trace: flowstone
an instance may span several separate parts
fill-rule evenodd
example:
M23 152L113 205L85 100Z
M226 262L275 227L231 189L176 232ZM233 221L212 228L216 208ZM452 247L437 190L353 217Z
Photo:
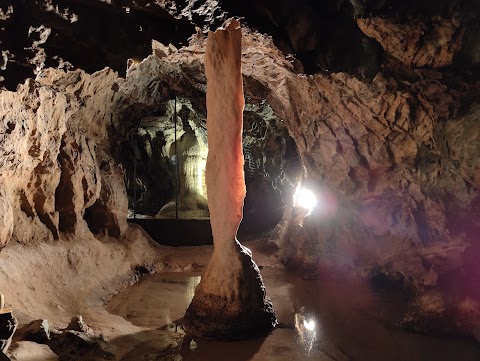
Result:
M211 223L214 243L214 252L184 318L184 324L188 333L197 336L214 339L238 339L257 336L271 331L276 323L276 317L270 300L267 296L262 278L249 250L241 245L236 238L237 231L243 215L243 204L246 192L243 166L242 137L244 101L241 68L241 31L239 21L233 20L224 28L208 34L205 56L205 65L207 81L207 126L209 151L206 168L206 180Z

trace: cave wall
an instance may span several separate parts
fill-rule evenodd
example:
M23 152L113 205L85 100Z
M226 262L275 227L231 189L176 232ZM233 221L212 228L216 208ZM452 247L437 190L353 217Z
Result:
M242 231L250 232L257 235L262 233L267 234L277 225L281 218L286 205L290 204L294 190L297 185L302 168L295 142L290 135L285 122L278 118L273 110L266 101L249 99L252 103L247 103L244 112L243 147L245 162L245 179L247 190L244 206L244 217L242 223Z
M90 75L80 70L67 72L51 69L44 70L33 80L28 80L15 91L0 91L0 109L2 128L0 143L1 172L0 179L2 198L2 247L12 240L25 243L48 239L58 239L64 231L79 235L90 230L119 236L125 231L128 205L124 181L124 173L119 167L120 145L137 126L138 120L152 113L162 103L168 100L181 68L173 62L161 62L159 56L153 55L148 62L130 67L127 81L108 68ZM188 83L184 75L181 80ZM168 48L160 47L168 53Z
M247 23L274 35L270 38L245 28L243 40L243 72L246 103L257 111L266 105L273 110L272 124L284 124L298 149L303 167L303 183L314 190L325 202L299 225L290 208L286 209L276 238L287 264L315 273L341 269L353 273L378 267L388 275L398 274L416 285L434 286L443 275L461 271L477 279L480 275L474 266L479 247L479 144L478 111L480 48L478 43L479 9L475 2L463 1L440 2L356 1L330 2L323 7L303 0L294 7L267 1L259 2L249 14L239 9L240 3L229 1L202 5L195 2L135 3L127 1L91 5L106 17L111 12L123 15L110 25L115 29L128 17L127 6L145 22L164 19L191 35L193 24L210 27L234 12L245 15ZM1 91L0 196L2 246L11 238L22 241L59 237L61 233L86 231L85 213L95 231L110 227L114 235L124 230L125 194L119 191L121 171L116 168L122 159L121 146L141 120L152 115L175 94L183 94L201 114L205 110L204 37L200 30L188 45L179 49L153 42L153 54L141 62L131 61L124 78L108 69L90 75L80 70L66 72L35 67L36 79L25 82L16 92ZM54 54L56 48L48 46L52 34L64 28L88 27L85 1L70 1L65 8L77 9L78 23L61 17L65 12L53 2L33 2L44 10L25 13L20 21L16 6L28 6L29 1L2 6L2 43L11 48L2 68L3 85L12 90L19 81L14 63L32 68L32 60L10 43L17 29L38 47L32 54ZM122 68L111 56L119 49L105 47L102 59L71 54L61 59L91 71L99 64ZM99 49L99 42L83 28L78 38L85 42L79 49ZM125 38L125 43L160 37L159 30L139 38ZM94 226L92 217L107 210L113 214ZM117 55L122 58L147 55L130 49ZM44 23L53 29L50 33L44 28L28 33L31 24L36 29ZM258 169L275 168L271 157ZM60 55L70 46L57 40ZM313 20L332 18L317 28ZM294 187L294 171L284 188ZM97 40L109 43L108 37ZM297 74L306 70L310 75Z
M7 212L2 214L6 232L2 233L2 248L11 239L24 243L46 239L58 239L61 231L80 234L88 230L83 219L86 209L96 204L98 200L104 201L108 199L115 204L121 201L107 192L116 181L116 165L107 170L100 168L101 162L112 158L102 152L102 160L97 159L98 147L106 137L105 120L110 116L103 106L112 95L111 85L116 76L110 69L93 76L77 71L66 74L62 71L51 70L44 73L34 81L30 79L15 92L3 91L0 96L2 126L7 130L1 134L1 169L2 201ZM119 230L125 228L126 209L120 220L109 226ZM106 211L107 216L115 210L114 206Z
M402 324L416 331L435 330L441 333L468 335L475 334L479 304L478 285L479 223L479 135L478 120L480 80L477 65L466 65L464 55L473 60L477 47L456 38L450 30L457 27L456 37L471 30L464 23L458 24L458 18L434 19L442 26L425 28L424 23L412 18L400 22L395 18L358 19L359 27L369 21L378 24L379 40L389 36L411 34L414 41L403 43L390 40L382 57L381 71L370 79L359 74L321 72L311 76L298 76L292 62L271 45L272 40L254 34L250 37L244 37L247 49L243 55L246 90L263 96L274 110L277 117L285 121L299 151L304 171L301 184L315 192L320 203L309 215L298 207L288 208L271 238L278 246L285 265L312 277L348 278L357 276L368 280L376 287L409 290L416 295ZM413 30L417 25L425 37L418 41ZM418 67L413 63L417 60L423 62ZM474 308L464 308L469 301ZM433 45L425 39L435 39Z
M100 70L107 66L124 76L128 58L138 61L149 55L151 51L150 43L152 38L179 46L194 32L194 26L186 20L176 19L154 1L123 1L43 0L5 0L0 3L0 41L1 45L0 78L1 83L6 89L13 90L27 78L33 78L42 70L50 67L68 69L82 69L90 73Z
M145 215L154 216L170 201L175 200L176 178L176 157L179 161L179 169L182 170L182 162L186 156L180 149L182 145L190 135L184 136L187 130L194 132L195 136L202 144L206 143L205 124L205 114L203 109L194 108L188 99L183 98L183 94L176 94L172 92L171 97L176 99L171 99L164 103L157 106L154 112L137 121L138 126L120 146L121 151L119 157L125 173L130 209L133 210L134 202L136 213ZM175 153L175 103L177 108L176 130L178 143L178 158Z
M246 25L271 36L275 45L293 62L295 72L313 74L320 71L343 72L372 79L382 66L382 58L393 46L402 45L402 38L407 43L422 43L421 48L435 48L436 34L424 35L424 30L433 29L439 33L450 32L453 42L461 46L457 55L459 65L478 66L480 62L480 47L477 40L480 33L478 22L480 6L476 0L405 1L395 0L330 0L319 2L308 0L291 1L285 0L223 0L217 1L155 0L117 0L113 1L95 0L5 0L0 3L0 86L12 91L27 78L32 78L45 68L82 69L90 73L108 66L124 77L128 58L138 62L150 53L150 40L155 39L166 44L170 43L177 47L188 45L188 39L198 26L201 30L215 29L231 16L241 17ZM387 21L391 36L380 39L372 34L377 31L375 22L394 19L394 23ZM404 56L411 56L407 50Z
M458 157L468 149L478 154L478 118L477 111L478 81L452 69L413 68L387 55L384 60L384 71L369 82L346 73L318 74L308 77L299 77L292 74L291 65L268 46L266 40L253 36L250 40L254 44L245 55L245 62L255 63L254 67L244 66L244 76L254 78L271 91L265 97L279 117L286 120L290 131L295 140L306 170L305 182L325 199L325 206L312 214L303 227L295 225L287 237L285 259L297 266L317 272L323 268L345 267L354 272L367 265L378 265L392 273L398 272L421 283L436 283L437 272L443 273L461 265L461 256L468 247L478 242L478 223L472 215L478 212L478 178L478 160L468 155L462 162ZM460 218L464 228L454 227ZM456 145L466 150L455 149Z

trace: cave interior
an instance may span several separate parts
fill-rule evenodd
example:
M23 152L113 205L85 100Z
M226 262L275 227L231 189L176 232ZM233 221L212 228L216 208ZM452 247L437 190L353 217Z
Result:
M473 0L302 0L190 1L180 0L0 0L0 360L22 361L179 360L352 360L363 361L480 360L480 99L480 2Z

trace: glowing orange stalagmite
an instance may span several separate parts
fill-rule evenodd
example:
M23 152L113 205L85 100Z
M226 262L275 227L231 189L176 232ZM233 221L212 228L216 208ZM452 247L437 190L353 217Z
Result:
M214 244L214 252L185 316L184 323L188 333L202 337L218 339L234 339L250 337L268 332L277 324L271 301L267 296L258 268L252 259L250 251L241 245L236 238L237 231L243 215L243 203L246 191L244 178L242 140L244 99L241 69L241 31L239 22L233 19L225 28L209 33L205 55L205 65L207 81L207 126L209 151L207 159L206 178L210 215Z

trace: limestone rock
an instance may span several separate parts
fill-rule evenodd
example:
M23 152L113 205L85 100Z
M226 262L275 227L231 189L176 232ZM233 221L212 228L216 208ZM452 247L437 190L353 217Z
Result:
M116 237L121 237L128 227L127 218L128 202L123 177L123 173L119 167L105 151L98 150L99 177L102 183L100 190L99 198L88 208L86 208L86 214L85 218L91 230L96 233L106 233L111 236Z
M1 228L0 235L0 248L2 248L7 244L11 237L13 232L13 222L14 220L12 207L9 201L4 192L4 190L0 190L0 230Z
M60 181L55 194L55 203L56 209L59 213L59 230L65 232L74 232L78 225L83 223L83 216L87 208L93 205L96 200L98 199L101 187L101 178L95 152L95 142L82 134L71 130L66 132L63 137L58 159L61 169L61 174Z
M178 198L164 206L157 215L157 218L175 218L178 210L182 218L193 219L208 218L209 214L208 211L207 198L205 192L204 175L208 150L205 137L200 134L196 134L190 125L186 125L185 133L177 140L177 144L171 147L171 154L176 149L175 161L178 162L177 169L179 170L178 181Z
M114 355L105 341L101 337L97 337L89 333L82 332L78 331L68 330L57 334L56 334L48 344L49 347L62 359L76 359L105 360L113 359Z
M65 329L74 331L83 332L87 334L93 335L93 332L91 328L83 321L83 316L79 315L77 316L72 317L71 321L67 327L68 328Z
M23 243L44 239L58 239L62 232L89 232L84 219L86 210L94 204L101 195L102 185L99 163L96 158L97 145L106 135L107 120L111 117L105 108L106 100L115 94L111 84L118 77L108 69L93 76L78 71L65 74L61 71L45 70L38 76L36 81L30 80L15 92L1 91L0 98L1 124L7 131L1 133L0 158L0 207L5 211L0 214L0 221L3 225L0 235L0 246L5 246L10 237ZM127 202L122 178L109 179L107 174L103 174L107 180L102 195L105 202L108 194L117 193L115 204L110 204L113 213L118 213L113 222L119 236L126 226ZM101 230L111 226L103 224ZM103 221L97 219L96 227Z
M51 329L47 320L35 320L18 331L17 339L20 340L12 351L12 355L27 354L32 349L39 349L39 352L44 352L46 356L52 357L57 355L61 360L66 359L83 359L81 358L96 360L111 359L113 355L103 338L95 336L93 331L83 320L82 315L72 317L71 321L64 330Z
M185 315L184 323L188 333L208 338L225 339L250 337L270 331L277 324L271 302L266 294L262 279L249 251L237 242L236 233L241 220L245 190L242 145L242 115L244 104L241 68L241 32L239 23L234 19L226 28L209 34L205 56L206 75L208 84L207 97L207 126L209 150L207 161L207 181L208 199L214 244L214 254L197 287L195 295Z
M70 105L66 95L58 95L54 90L38 87L33 81L29 81L15 93L7 92L0 92L0 110L6 115L2 117L2 126L9 130L1 134L0 156L0 166L2 170L0 174L0 181L3 185L6 198L12 207L14 221L13 238L23 242L37 238L58 238L58 215L55 211L54 193L60 177L60 171L56 161L62 135L65 130L65 119L69 117L74 110Z
M58 356L50 349L48 345L40 344L30 341L18 341L14 346L9 355L12 361L35 361L39 360L46 361L59 361Z
M14 334L17 327L18 323L16 319L13 315L10 309L5 309L0 310L0 352L5 353L8 349L11 343Z
M41 320L35 320L31 322L27 325L18 330L17 334L17 338L21 340L30 341L40 343L47 343L50 339L50 328L48 320L45 319Z
M462 114L456 112L454 104L465 96L473 100L478 91L474 83L467 84L453 75L430 70L415 70L414 82L400 84L387 75L378 74L370 83L344 73L322 74L303 78L292 75L289 65L268 46L268 42L256 36L245 36L244 64L255 63L255 67L243 66L245 77L257 79L255 89L261 88L265 97L280 118L285 119L297 146L306 170L306 183L320 198L319 207L313 211L310 219L284 242L286 260L297 260L296 264L299 268L322 270L334 267L356 271L359 264L380 265L393 272L399 271L422 283L433 265L439 276L459 266L462 255L469 244L475 244L475 231L462 235L460 230L452 234L453 214L457 214L470 224L464 230L475 230L467 209L475 210L477 191L470 193L465 189L473 177L460 170L466 165L453 165L446 141L455 133L445 133L445 126L460 127L457 134L468 134L462 147L477 149L477 131L467 120L477 115L477 105L471 101ZM401 65L389 63L390 70L399 77L408 75ZM469 174L477 174L471 167L479 161L469 157ZM291 210L287 210L283 223L295 222L291 216ZM446 84L459 84L449 90ZM247 94L251 83L247 80Z
M2 3L2 12L0 18L2 24L1 41L3 45L2 53L1 73L7 77L5 86L13 91L17 84L24 82L26 78L33 78L46 67L56 67L67 70L80 68L92 73L107 66L124 75L127 58L144 59L151 51L150 43L154 39L177 45L188 38L195 30L194 26L188 22L169 15L158 3L151 1L140 3L129 0L121 5L110 1L94 1L89 3L67 4L58 7L47 1L29 1L22 3L11 0ZM109 31L99 31L95 36L91 36L93 29L100 29L107 24ZM177 26L176 32L170 31Z
M460 27L461 21L454 17L450 19L440 18L434 18L427 22L423 20L411 21L406 24L401 24L392 19L377 17L372 17L368 18L361 18L357 20L360 29L368 36L375 38L382 46L385 51L408 66L420 67L431 66L435 68L447 66L453 63L453 58L460 49L462 45L463 36L465 29Z

